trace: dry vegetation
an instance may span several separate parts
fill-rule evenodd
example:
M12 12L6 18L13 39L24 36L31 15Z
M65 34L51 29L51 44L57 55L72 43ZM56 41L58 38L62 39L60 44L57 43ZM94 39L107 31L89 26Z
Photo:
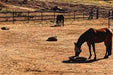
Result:
M99 7L103 9L105 8L112 7L113 7L113 1L109 1L105 0L107 1L100 0L102 1L94 0L55 0L57 1L53 0L35 0L31 1L33 0L28 0L27 4L23 4L22 1L24 0L16 0L18 1L12 0L8 0L8 2L6 3L3 2L6 0L1 0L0 2L0 6L2 6L2 5L8 8L7 10L10 11L30 11L43 10L47 10L45 11L50 10L52 9L50 8L54 8L52 7L57 6L64 9L65 10L69 10L73 11L74 10L79 10L77 9L81 10L82 8L86 10L87 9L89 9L89 7Z
M33 75L37 74L42 75L76 75L74 74L78 75L82 74L93 75L97 74L105 75L103 74L109 75L113 74L113 57L111 56L107 59L100 59L104 57L105 51L105 47L103 43L99 44L96 44L96 49L97 57L98 61L86 63L82 62L83 63L70 63L66 62L70 59L67 58L74 55L74 44L73 44L79 37L83 32L92 27L96 28L100 28L107 27L107 20L100 19L98 20L75 20L77 21L68 20L65 22L65 26L63 27L50 27L51 25L55 25L54 24L49 22L37 23L32 23L28 24L26 23L18 24L18 23L13 25L12 23L10 24L2 23L0 26L1 27L5 26L10 28L10 30L0 30L0 35L1 33L0 40L1 38L0 47L0 73L4 75L8 74L12 75ZM88 58L89 54L88 48L85 42L82 47L83 50L80 56ZM56 42L47 42L46 39L51 36L56 36L58 37L58 41Z
M0 74L5 75L85 75L83 74L90 75L112 75L113 73L113 55L112 55L107 59L101 59L104 57L105 53L105 48L104 43L102 43L96 44L97 61L93 61L87 60L87 63L83 62L79 63L75 62L69 63L68 61L69 59L67 58L74 55L74 42L78 39L80 35L88 29L91 28L99 28L108 27L107 24L108 20L107 19L81 20L83 19L79 20L74 20L76 21L70 20L65 20L65 26L63 27L49 27L54 25L56 25L55 24L48 21L46 22L30 22L29 24L25 22L24 23L16 22L15 24L9 23L0 23L0 28L5 26L6 27L10 28L10 30L0 30L0 55ZM81 54L79 55L82 57L88 58L89 56L89 52L86 43L84 43L82 47L83 50ZM50 42L46 41L48 37L52 37L50 36L56 36L58 37L58 41L56 42ZM62 6L62 4L53 2L52 6L53 5L55 6L54 4ZM37 7L37 5L33 6L33 4L30 4L32 5L28 7ZM88 3L84 1L86 0L81 1L79 0L79 2L85 2L86 4ZM77 3L76 1L72 0L70 0L75 2L73 3ZM44 4L49 6L51 4ZM105 1L99 1L100 3ZM22 5L25 7L27 6ZM79 6L82 7L83 5ZM70 8L73 6L69 7ZM93 59L94 55L92 58ZM46 0L42 0L44 1ZM66 1L68 0L64 0Z

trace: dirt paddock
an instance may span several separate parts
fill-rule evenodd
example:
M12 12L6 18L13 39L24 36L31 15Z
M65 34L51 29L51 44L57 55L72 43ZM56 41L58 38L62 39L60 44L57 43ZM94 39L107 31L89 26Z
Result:
M97 61L93 61L85 63L85 62L78 63L76 62L68 62L69 58L67 58L74 55L74 42L76 42L80 35L88 29L91 28L100 28L107 27L107 20L100 19L98 20L87 20L69 21L65 22L65 26L59 27L49 27L54 24L50 23L43 23L43 25L37 23L29 24L17 24L6 23L2 24L1 22L0 27L1 27L5 26L10 28L10 30L0 30L0 74L7 75L7 74L10 75L96 75L112 75L113 73L113 55L112 55L107 59L103 59L103 58L105 54L105 48L104 43L102 43L96 44ZM80 55L82 57L88 58L89 56L89 51L86 43L85 42L82 46L82 51ZM48 37L52 37L50 36L57 36L58 40L57 42L50 42L46 41ZM92 60L93 58L95 56L92 56Z

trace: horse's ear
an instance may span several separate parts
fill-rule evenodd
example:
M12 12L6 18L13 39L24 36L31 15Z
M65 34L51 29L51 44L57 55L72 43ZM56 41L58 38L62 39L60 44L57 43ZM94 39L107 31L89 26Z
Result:
M76 44L78 43L74 42L75 45L78 45Z

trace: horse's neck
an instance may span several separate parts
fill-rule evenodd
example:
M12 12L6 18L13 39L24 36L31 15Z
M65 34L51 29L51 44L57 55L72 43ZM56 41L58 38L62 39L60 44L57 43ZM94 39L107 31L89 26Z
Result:
M80 49L81 47L81 45L86 41L86 37L85 33L83 34L79 37L79 38L77 42L77 45Z

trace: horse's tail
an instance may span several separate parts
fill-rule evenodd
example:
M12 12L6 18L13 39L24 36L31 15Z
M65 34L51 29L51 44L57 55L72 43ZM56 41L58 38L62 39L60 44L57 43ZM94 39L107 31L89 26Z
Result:
M108 47L107 46L108 50L108 56L112 54L112 39L113 33L111 29L110 29L108 30L107 30L109 37L109 42L110 40Z

